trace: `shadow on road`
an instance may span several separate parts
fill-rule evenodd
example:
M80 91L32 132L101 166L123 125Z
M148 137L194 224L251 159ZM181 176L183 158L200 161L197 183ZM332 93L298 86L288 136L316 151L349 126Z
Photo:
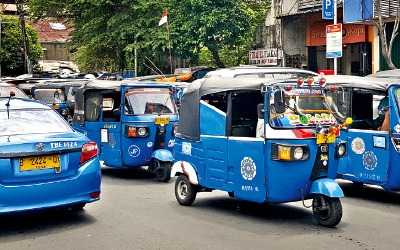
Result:
M102 168L102 175L120 179L154 179L156 178L154 173L147 171L147 167L126 168L115 168L104 166Z
M339 185L340 185L346 197L350 197L366 199L379 202L392 204L396 204L400 205L400 192L396 192L384 189L378 186L368 185L364 185L347 181L339 181Z
M73 229L87 226L96 222L96 219L83 210L75 212L64 209L54 209L50 210L44 210L36 212L10 215L0 215L0 241L1 243L18 241L27 237L30 238L35 237L35 235L42 235L51 232L56 233L54 232L66 231Z
M316 227L322 230L325 227L319 226L313 215L312 209L310 208L303 207L300 202L282 203L278 204L262 203L258 203L240 200L234 198L218 196L219 197L205 196L199 195L195 202L189 207L180 206L179 209L188 210L191 216L197 216L202 220L206 219L207 215L213 215L209 218L210 222L215 222L215 218L220 218L222 219L227 216L237 216L241 217L245 220L250 220L252 225L261 223L261 227L266 223L269 225L282 226L282 224L289 226L300 227L310 227L314 229ZM305 205L311 205L311 200L307 200ZM214 213L220 214L217 217ZM222 222L226 223L227 219Z

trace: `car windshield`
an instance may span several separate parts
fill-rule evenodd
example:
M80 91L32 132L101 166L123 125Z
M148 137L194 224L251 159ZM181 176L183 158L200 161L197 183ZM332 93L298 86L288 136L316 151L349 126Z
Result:
M65 103L66 100L65 99L64 91L61 89L37 89L35 90L34 91L34 95L35 99L37 99L41 101L49 104L58 103Z
M276 113L274 107L273 100L271 100L270 115L270 122L273 127L287 127L310 126L315 127L316 124L329 125L345 117L337 111L336 105L330 97L324 95L322 90L311 90L296 89L285 93L285 103L286 109L284 113Z
M10 97L10 91L14 91L15 94L15 98L29 98L22 90L17 88L17 87L10 86L4 87L6 86L0 86L0 97Z
M152 114L156 114L160 113L165 114L169 114L176 113L176 111L172 93L169 89L151 88L146 89L129 89L125 94L125 114L131 115Z
M31 134L63 133L68 132L73 130L69 126L54 110L48 109L22 110L9 110L9 111L2 109L0 112L0 136L20 135Z

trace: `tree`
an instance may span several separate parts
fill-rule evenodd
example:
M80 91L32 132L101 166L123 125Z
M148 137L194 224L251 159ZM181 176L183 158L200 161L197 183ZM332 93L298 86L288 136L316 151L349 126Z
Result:
M263 13L262 21L264 21L266 10L270 1L232 0L223 0L215 1L211 0L195 1L175 1L175 5L171 11L171 38L174 49L183 55L188 54L197 54L202 47L206 47L211 54L215 65L221 68L226 66L221 58L220 51L231 51L231 58L236 53L236 59L242 58L244 54L250 49L251 42L248 43L249 39L254 37L254 33L257 25L261 23L260 13ZM239 50L246 42L248 47L241 51ZM260 9L264 9L264 11L259 12ZM240 63L240 60L235 61Z
M2 75L21 75L24 71L23 38L21 26L19 19L15 17L11 16L2 15L3 22L7 24L2 24L1 35L0 62L2 66ZM30 51L30 59L33 64L37 63L39 59L43 56L43 51L39 40L37 31L32 27L30 25L26 25L26 29L27 41L29 45Z
M381 7L382 7L382 0L375 0L374 5L376 12L378 16L378 20L374 23L378 29L378 34L380 38L381 44L382 54L384 58L390 69L396 69L396 67L392 61L392 58L391 58L394 40L398 34L400 17L400 13L399 9L400 7L397 7L397 10L394 16L394 24L393 31L389 41L386 32L386 23L383 19ZM390 17L392 13L390 13L390 8L388 13Z

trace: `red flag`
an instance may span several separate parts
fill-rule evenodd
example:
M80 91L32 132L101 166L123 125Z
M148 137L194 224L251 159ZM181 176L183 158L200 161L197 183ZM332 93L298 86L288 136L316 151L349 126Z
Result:
M167 12L164 12L162 16L162 17L159 22L159 26L164 25L162 24L167 23Z

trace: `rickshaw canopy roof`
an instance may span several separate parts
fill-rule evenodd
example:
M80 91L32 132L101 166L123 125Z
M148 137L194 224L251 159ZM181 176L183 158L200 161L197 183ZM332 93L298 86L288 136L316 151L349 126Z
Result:
M367 75L367 77L371 77L388 78L395 78L400 79L400 69L392 69L394 70L390 70L380 71L373 74Z
M327 75L323 77L327 80L326 81L327 86L333 85L343 87L360 88L364 89L368 89L380 91L386 91L389 86L393 84L400 83L400 79L384 78L370 77L366 77L346 75Z
M266 83L266 79L260 78L204 78L192 82L190 86L186 91L182 97L182 100L180 108L180 114L176 136L197 141L200 139L200 123L199 118L200 104L199 104L201 97L210 94L238 90L257 90L261 92L261 87L268 84L271 82Z

